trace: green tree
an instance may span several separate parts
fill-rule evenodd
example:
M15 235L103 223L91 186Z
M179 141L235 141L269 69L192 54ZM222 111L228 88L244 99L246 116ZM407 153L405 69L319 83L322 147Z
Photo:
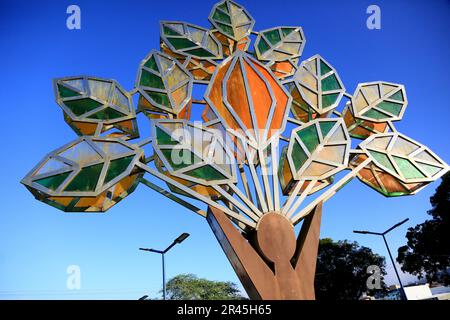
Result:
M445 284L450 284L450 277L448 270L450 267L450 172L443 176L442 181L435 193L430 199L432 209L427 212L433 218L408 229L406 236L407 240L407 245L403 246L398 249L398 255L397 260L401 265L402 270L417 276L421 278L425 277L428 282L437 281L441 282Z
M241 294L236 284L229 282L213 281L200 278L192 274L182 274L174 277L167 282L166 287L167 299L174 300L240 300L245 299Z
M316 300L352 300L360 298L361 295L366 292L373 295L373 292L367 290L367 279L371 276L367 272L367 268L372 265L377 265L380 269L380 284L382 289L386 288L382 277L386 274L385 267L385 258L374 253L370 248L359 246L357 242L350 242L346 240L336 242L328 238L320 239L315 281Z

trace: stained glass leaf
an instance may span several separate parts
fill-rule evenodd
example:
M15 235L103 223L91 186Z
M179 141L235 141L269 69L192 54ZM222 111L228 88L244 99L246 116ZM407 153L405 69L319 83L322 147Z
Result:
M184 55L192 56L201 59L222 59L222 48L219 41L216 38L211 32L211 31L192 24L181 22L163 21L161 24L161 39L172 51Z
M164 164L166 169L174 176L197 183L212 185L215 184L221 184L234 181L235 172L231 165L231 154L220 139L214 132L190 123L177 120L156 120L152 122L154 140L153 145L157 156ZM225 162L226 166L219 164ZM211 145L214 150L209 150Z
M354 116L357 118L374 122L393 121L401 120L407 105L406 94L405 89L403 85L384 82L374 82L359 84L352 98L352 108Z
M209 19L215 28L221 33L227 37L235 41L239 41L250 35L255 22L245 8L233 1L226 0L216 4L212 10Z
M447 171L447 165L435 155L431 156L423 157L424 154L431 155L432 153L428 148L402 134L395 132L383 134L376 134L371 136L367 139L360 143L359 147L367 153L377 167L383 170L390 175L398 179L404 183L421 183L434 181L436 179Z
M301 120L308 116L313 114L322 115L329 112L337 107L345 92L344 86L335 69L319 55L316 55L302 62L294 76L293 81L289 83L289 88L294 99L292 107L294 112L294 116ZM298 106L302 106L302 110L298 110Z
M325 118L311 121L297 129L293 130L291 137L287 155L293 175L294 179L299 180L320 180L329 178L337 172L346 168L348 164L348 159L351 142L342 119L329 119Z
M175 59L158 51L152 51L141 63L136 84L141 96L138 109L143 110L149 109L153 111L157 110L161 112L167 112L177 115L184 110L190 102L192 93L193 79L190 73Z
M298 58L301 56L305 43L305 38L301 27L278 27L261 31L256 39L255 46L257 58L262 61L281 61Z

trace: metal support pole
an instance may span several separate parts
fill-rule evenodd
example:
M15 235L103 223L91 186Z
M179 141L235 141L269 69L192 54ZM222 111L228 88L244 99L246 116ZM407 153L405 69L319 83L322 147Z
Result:
M162 264L163 280L163 300L166 300L166 288L165 271L165 256L163 252L162 255Z
M406 294L402 283L392 255L385 236L386 234L403 224L409 220L409 218L408 218L396 224L387 230L382 233L363 230L363 231L356 230L352 231L355 233L362 234L369 234L373 235L382 236L385 244L396 274L399 284L401 288L400 291L402 300L407 300Z
M403 300L406 300L406 296L404 288L401 280L394 260L387 242L386 238L384 234L382 234L383 239L387 249L389 255L395 271L399 284L401 288L401 295Z
M179 244L185 240L190 235L187 233L183 233L177 238L164 250L163 251L154 249L143 248L139 248L139 250L152 252L155 253L161 254L162 260L162 268L163 288L163 300L166 300L166 284L165 263L165 253L167 252L173 247L177 244Z

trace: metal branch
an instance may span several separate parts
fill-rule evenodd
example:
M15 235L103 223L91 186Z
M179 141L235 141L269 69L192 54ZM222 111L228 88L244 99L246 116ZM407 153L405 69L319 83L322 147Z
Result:
M244 190L247 196L252 203L253 201L252 196L250 191L248 182L243 165L241 164L238 165L238 166L241 178L244 188Z
M262 150L258 148L257 153L258 151L258 156L260 161L260 165L262 178L268 206L268 211L273 211L274 209L273 203L272 194L269 181L268 178L268 172L266 164L264 155Z
M160 187L148 180L144 178L140 178L140 182L146 186L154 190L164 196L174 201L192 211L204 217L206 217L206 212L180 198L169 191L166 190Z
M325 202L326 201L339 191L342 187L356 176L358 172L371 163L372 159L368 158L353 169L345 176L324 193L318 197L291 219L291 220L294 225L301 221L301 219L305 216L317 205L321 202Z
M200 194L195 192L191 189L186 187L180 183L155 170L144 164L139 161L136 165L148 173L176 187L181 189L185 192L203 202L208 205L216 208L221 210L229 216L234 218L239 221L252 228L256 228L256 223L249 220L237 213L224 206L223 206L208 198Z
M237 186L231 183L228 184L228 185L233 191L241 200L245 202L248 207L253 210L254 213L259 217L261 217L263 214L255 205L251 200L247 198Z
M288 210L286 214L286 217L289 218L294 214L297 209L301 204L312 189L316 183L317 180L312 180L301 194L298 199L296 199L293 205Z
M244 148L248 164L252 178L253 184L254 184L255 192L260 203L263 212L268 212L268 208L263 195L262 190L258 176L254 165L249 153L249 147L244 141Z
M300 191L305 182L304 180L302 181L298 181L295 187L292 191L282 208L282 209L281 213L285 215L286 215L287 211Z
M227 200L249 217L254 221L257 222L259 219L259 217L245 206L245 205L241 203L231 195L225 190L219 186L213 184L212 188L218 192ZM240 194L240 196L238 195L241 199L245 199L245 197ZM226 184L231 187L233 184L229 183L231 184ZM234 190L238 189L240 193L240 189L235 188L232 189ZM247 201L246 204L248 205Z
M272 142L271 147L272 171L274 200L275 211L279 212L280 210L280 198L279 187L278 166L278 140L277 143L273 143Z

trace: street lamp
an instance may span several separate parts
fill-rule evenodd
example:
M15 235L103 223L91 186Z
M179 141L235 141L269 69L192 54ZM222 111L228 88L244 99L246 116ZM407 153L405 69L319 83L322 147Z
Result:
M166 291L165 270L165 253L167 253L171 248L177 244L179 244L184 241L188 236L189 238L189 233L183 233L178 237L164 250L160 250L143 248L139 248L139 250L152 252L156 253L161 254L162 258L162 263L163 283L163 299L166 300Z
M406 300L406 296L404 288L402 283L397 269L393 258L385 236L387 233L398 227L403 224L409 220L409 218L406 219L396 224L382 233L367 231L361 231L355 230L352 232L360 234L366 234L377 235L382 236L383 239L390 257L392 263L398 280L401 288L401 291L402 299Z

